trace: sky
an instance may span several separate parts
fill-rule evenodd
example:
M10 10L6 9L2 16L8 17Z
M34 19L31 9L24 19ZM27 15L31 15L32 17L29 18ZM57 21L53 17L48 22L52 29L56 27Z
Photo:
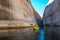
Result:
M38 12L41 17L43 17L43 13L46 6L50 4L53 0L30 0L32 4L32 5L37 12Z

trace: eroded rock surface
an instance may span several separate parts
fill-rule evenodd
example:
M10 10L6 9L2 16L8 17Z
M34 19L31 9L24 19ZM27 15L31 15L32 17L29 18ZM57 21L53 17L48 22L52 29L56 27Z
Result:
M10 25L15 25L15 24L18 24L16 26L20 24L20 27L22 24L23 26L31 26L31 25L35 26L35 25L37 25L36 20L40 22L39 20L40 20L40 17L35 10L34 11L30 3L30 1L29 0L0 0L0 25L2 27L2 25L8 26L9 27ZM0 30L0 40L34 40L34 35L35 33L34 34L33 27L31 28L20 29L18 30L18 29L13 29L13 30L10 30L10 29L9 30ZM15 22L12 22L15 21ZM36 13L34 14L34 13ZM4 22L5 21L5 22ZM19 21L20 21L20 22ZM8 25L9 25L9 26Z

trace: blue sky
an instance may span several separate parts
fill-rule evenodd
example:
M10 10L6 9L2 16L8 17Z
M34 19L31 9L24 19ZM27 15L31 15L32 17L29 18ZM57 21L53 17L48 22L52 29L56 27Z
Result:
M32 5L33 6L42 18L43 14L43 13L46 6L49 0L30 0L32 4Z

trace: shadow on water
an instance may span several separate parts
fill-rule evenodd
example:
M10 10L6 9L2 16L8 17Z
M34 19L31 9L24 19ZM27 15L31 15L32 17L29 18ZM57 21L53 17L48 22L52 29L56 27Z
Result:
M13 40L13 37L0 37L0 40Z

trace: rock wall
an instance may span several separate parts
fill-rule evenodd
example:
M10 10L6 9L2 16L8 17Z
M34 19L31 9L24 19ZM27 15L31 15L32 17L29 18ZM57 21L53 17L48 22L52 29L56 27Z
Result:
M51 4L46 7L44 12L43 19L43 24L46 25L50 25L48 26L44 26L45 32L45 40L60 40L60 0L54 0Z
M32 8L32 5L31 5L29 0L0 0L0 20L1 22L0 22L0 25L2 23L6 25L7 24L7 25L11 25L12 24L13 25L14 24L14 25L17 24L21 26L22 25L22 26L31 26L32 25L34 26L38 24L36 22L38 21L40 22L39 20L42 20L40 19L41 17L37 14L37 12ZM32 28L25 28L25 29L13 29L12 31L10 28L9 30L5 30L3 29L3 30L0 30L0 40L34 40L34 35L35 34L33 30L33 27ZM17 23L16 22L13 22L15 20L15 21L17 20ZM36 19L37 21L35 21ZM9 23L8 21L10 21ZM19 20L20 22L18 22ZM9 20L7 21L7 20ZM19 24L19 23L21 23ZM12 20L13 20L13 21ZM5 22L4 22L5 21Z
M42 23L42 18L41 17L35 9L33 7L34 15L37 25L38 24L40 27Z
M56 25L60 25L60 7L59 3L60 5L60 0L54 0L53 2L46 7L43 15L43 23L45 24Z
M0 0L0 11L1 9L0 13L1 17L0 15L0 20L22 20L29 21L27 20L32 21L34 20L34 15L33 17L34 13L33 15L33 10L30 3L28 2L30 1L25 0L27 1L23 0L7 0L3 1L5 0Z

